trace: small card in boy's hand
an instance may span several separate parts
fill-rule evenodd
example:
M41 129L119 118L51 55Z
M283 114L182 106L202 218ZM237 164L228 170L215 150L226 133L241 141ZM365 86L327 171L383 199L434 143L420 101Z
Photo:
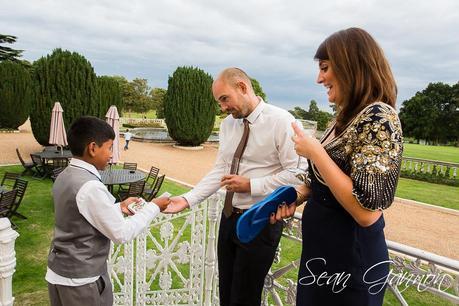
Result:
M171 197L171 194L169 192L165 192L158 197L158 198L162 198L166 197L167 198Z
M142 198L140 198L140 201L129 204L128 207L129 211L130 211L134 214L139 210L143 208L143 207L146 203L146 201Z

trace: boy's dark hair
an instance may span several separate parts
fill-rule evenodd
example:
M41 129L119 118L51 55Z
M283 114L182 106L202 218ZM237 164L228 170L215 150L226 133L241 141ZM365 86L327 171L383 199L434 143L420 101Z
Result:
M72 124L67 134L68 142L71 151L74 156L82 157L84 153L85 149L90 142L95 142L99 146L109 140L115 140L115 134L113 128L106 122L98 118L90 116L84 116L75 120Z

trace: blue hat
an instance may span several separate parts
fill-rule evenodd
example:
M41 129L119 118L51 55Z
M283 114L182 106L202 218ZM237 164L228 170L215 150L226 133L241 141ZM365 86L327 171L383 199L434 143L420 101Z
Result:
M248 243L256 237L266 225L269 221L270 215L274 212L276 212L279 205L283 203L290 204L296 201L297 195L295 188L291 186L281 186L275 190L268 196L266 198L255 204L239 218L236 229L237 235L240 241L244 243Z

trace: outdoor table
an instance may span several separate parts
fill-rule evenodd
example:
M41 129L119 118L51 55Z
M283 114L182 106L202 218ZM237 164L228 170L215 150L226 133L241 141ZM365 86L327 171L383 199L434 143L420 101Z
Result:
M73 156L70 150L43 150L45 151L37 152L33 153L33 155L39 156L42 161L43 165L44 176L52 176L52 169L59 167L63 167L67 166L68 162ZM67 160L64 164L62 161L66 159Z
M113 186L116 185L126 184L142 180L146 177L145 173L139 170L119 169L110 169L108 168L104 170L99 172L101 175L101 180L104 185L106 185L110 192L113 193Z
M46 151L37 152L32 154L40 156L41 159L46 161L47 160L60 159L65 158L69 159L73 157L73 156L70 150L62 150L64 151L58 150L44 150Z

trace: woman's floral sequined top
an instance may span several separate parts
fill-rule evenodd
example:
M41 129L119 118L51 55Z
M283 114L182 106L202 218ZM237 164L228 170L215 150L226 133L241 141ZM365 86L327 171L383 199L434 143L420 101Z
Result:
M366 107L351 121L343 132L323 147L334 161L351 179L353 183L353 193L357 200L363 208L374 211L388 208L393 201L401 166L403 147L401 125L396 111L390 106L381 102L375 102ZM325 184L313 163L311 169L320 183ZM325 132L321 141L327 138L333 128L333 126Z

